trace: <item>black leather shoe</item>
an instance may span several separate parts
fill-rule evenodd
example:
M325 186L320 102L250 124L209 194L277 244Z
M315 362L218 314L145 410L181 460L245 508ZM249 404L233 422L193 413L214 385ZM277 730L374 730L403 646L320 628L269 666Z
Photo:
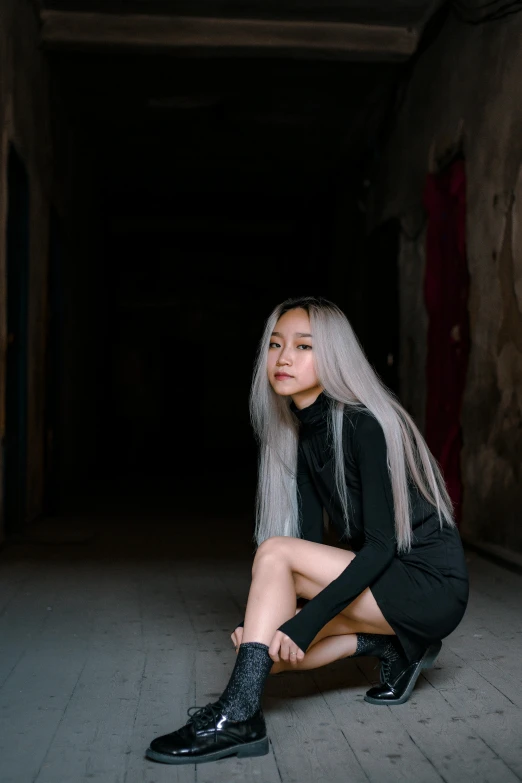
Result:
M396 705L404 703L409 699L421 670L428 668L433 664L441 649L442 643L439 641L427 648L424 653L418 660L406 665L406 661L401 662L397 661L390 667L382 672L387 681L369 689L363 699L372 704Z
M229 756L245 757L266 755L269 751L269 745L263 713L260 708L249 720L237 721L230 720L223 710L223 705L219 700L204 707L192 707L187 711L190 717L186 724L172 733L155 738L146 752L146 757L155 761L172 764L200 763L213 761ZM190 710L197 710L193 715Z
M385 683L396 677L405 667L408 663L401 645L396 636L385 638L390 640L392 646L391 655L387 644L383 649L377 649L375 653L379 659L380 663L379 679L381 683Z

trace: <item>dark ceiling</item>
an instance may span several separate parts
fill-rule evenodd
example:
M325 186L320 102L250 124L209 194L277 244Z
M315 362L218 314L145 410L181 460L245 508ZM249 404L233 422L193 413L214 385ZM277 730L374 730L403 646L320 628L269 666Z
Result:
M343 176L344 165L351 166L361 154L361 146L371 142L373 123L385 113L401 68L401 64L290 61L278 59L186 59L169 55L125 53L115 54L56 53L51 56L55 77L72 120L92 145L100 145L106 152L113 179L129 175L142 181L161 172L167 177L193 172L226 172L227 178L255 176L274 180L301 175Z
M82 132L111 186L128 188L137 183L149 193L159 181L220 177L228 182L256 178L262 189L297 178L305 182L349 179L366 158L374 154L377 133L391 112L396 84L404 71L405 62L358 62L255 55L240 57L183 56L182 51L101 48L90 50L72 47L48 51L57 92L78 132ZM292 19L300 18L420 26L439 4L432 0L388 1L312 0L230 0L212 3L206 0L39 0L42 11L171 14Z
M433 0L410 0L406 2L399 0L329 0L322 2L318 0L243 0L233 0L209 2L209 0L40 0L41 8L65 11L98 12L125 14L150 14L196 16L254 18L331 20L335 21L412 26L416 27L423 24L428 16L440 3Z

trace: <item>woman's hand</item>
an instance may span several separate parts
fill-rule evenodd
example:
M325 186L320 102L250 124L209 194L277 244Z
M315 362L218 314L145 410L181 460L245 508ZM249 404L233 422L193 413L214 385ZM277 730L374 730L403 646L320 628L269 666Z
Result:
M244 628L243 626L238 626L231 635L231 638L236 649L236 655L242 640Z
M289 638L285 636L285 639L293 645L285 647L287 651L287 657L285 658L283 654L283 649L280 642L275 653L278 654L280 649L283 660L290 660L292 663L303 659L304 654ZM242 641L244 626L238 626L231 635L231 639L235 647L236 653L237 654ZM275 641L278 633L283 636L282 632L276 632L269 649L269 653L273 660L279 660L279 657L274 659L272 654L272 645ZM295 612L296 616L300 612L302 607L298 607ZM290 655L293 651L297 655Z
M274 662L278 662L280 659L294 664L304 659L305 654L292 640L292 639L282 632L278 630L275 634L269 647L269 654Z

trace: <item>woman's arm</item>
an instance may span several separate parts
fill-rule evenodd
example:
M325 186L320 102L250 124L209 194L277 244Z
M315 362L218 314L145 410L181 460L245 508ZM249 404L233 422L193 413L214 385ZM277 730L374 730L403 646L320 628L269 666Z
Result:
M278 629L290 637L301 650L305 651L313 639L325 624L354 600L366 587L370 586L389 565L396 553L396 543L393 498L390 476L387 465L387 448L383 430L377 420L371 415L364 413L359 415L353 437L353 447L360 474L365 543L347 568L303 607L299 614L287 621Z

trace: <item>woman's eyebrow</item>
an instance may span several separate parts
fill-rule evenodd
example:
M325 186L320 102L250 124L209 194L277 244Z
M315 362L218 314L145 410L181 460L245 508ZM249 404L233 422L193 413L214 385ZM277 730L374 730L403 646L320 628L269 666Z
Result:
M296 332L295 334L294 332L294 336L299 337L312 337L312 335L313 334ZM284 336L280 333L275 331L270 334L273 336L283 337Z

